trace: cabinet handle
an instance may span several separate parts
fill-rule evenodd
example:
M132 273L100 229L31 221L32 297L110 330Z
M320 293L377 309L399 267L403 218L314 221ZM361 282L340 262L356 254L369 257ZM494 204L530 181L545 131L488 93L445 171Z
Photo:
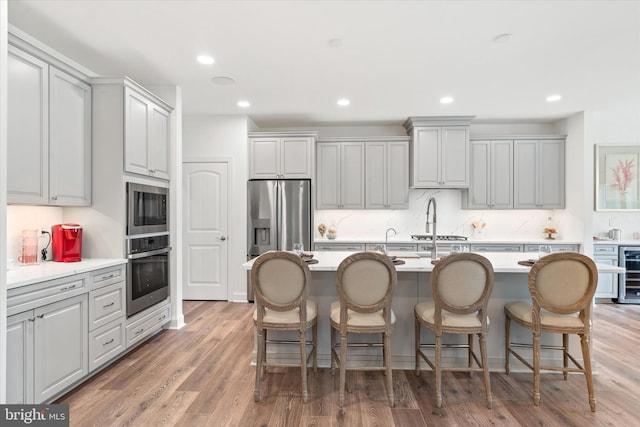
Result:
M147 171L151 174L155 174L157 172L154 170L150 169Z
M44 314L40 314L40 315L35 316L40 319L42 319L44 316Z
M76 284L72 284L74 285L67 286L60 289L61 293L63 291L74 289L76 286Z
M57 200L57 196L53 196L52 195L51 200L56 201Z
M116 275L113 273L107 276L104 276L100 279L102 280L106 280L114 277Z
M31 318L27 319L28 321L33 322L35 321L35 318Z
M103 306L103 308L105 308L113 306L115 303L113 302L110 303Z
M144 332L144 328L141 329L136 332L135 331L135 336L137 336L143 332Z
M103 342L103 346L109 345L110 344L114 342L114 338L111 338L110 340L104 343Z
M165 313L163 316L159 318L159 320L163 320L167 317Z

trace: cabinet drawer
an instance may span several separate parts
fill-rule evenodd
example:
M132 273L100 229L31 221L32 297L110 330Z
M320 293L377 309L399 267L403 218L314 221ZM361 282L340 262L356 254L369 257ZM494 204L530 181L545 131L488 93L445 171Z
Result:
M389 243L387 246L387 251L392 252L390 251L397 252L415 252L416 250L416 245L414 244Z
M92 290L97 289L101 287L110 285L125 280L125 264L120 265L102 269L92 272L91 288Z
M595 245L593 246L594 256L596 256L605 255L618 257L618 249L617 245Z
M340 243L336 244L322 243L315 243L314 247L316 251L339 251L356 252L360 252L365 250L365 244L354 244Z
M89 333L89 370L92 371L104 364L106 362L114 358L125 350L125 319L124 317L119 320L107 324Z
M89 329L93 330L108 323L117 319L125 317L125 283L123 281L89 292Z
M126 326L126 330L127 348L146 338L169 321L170 315L170 307L168 304L142 317L129 325Z
M504 245L496 244L472 244L470 248L471 252L522 252L523 246L521 245L508 244ZM536 246L536 251L538 249Z
M7 315L11 315L66 299L87 292L88 274L80 274L30 285L7 290Z
M550 244L552 252L579 252L579 245L570 245L554 244ZM538 252L539 250L540 244L526 244L524 251L527 252Z

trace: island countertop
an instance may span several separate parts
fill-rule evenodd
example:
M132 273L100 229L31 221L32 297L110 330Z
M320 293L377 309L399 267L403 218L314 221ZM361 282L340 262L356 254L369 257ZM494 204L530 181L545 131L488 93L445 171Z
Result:
M531 267L519 265L517 261L534 260L538 258L538 253L507 253L485 252L481 254L491 262L496 273L519 273L528 274ZM336 271L341 261L354 252L325 251L308 252L313 253L313 257L319 261L315 264L309 264L310 271ZM396 265L397 272L431 272L435 266L431 263L431 258L416 258L411 252L404 254L398 252L393 254L406 263L401 265ZM624 273L625 269L620 267L603 264L596 264L599 273ZM253 264L254 260L241 264L245 270L250 270Z

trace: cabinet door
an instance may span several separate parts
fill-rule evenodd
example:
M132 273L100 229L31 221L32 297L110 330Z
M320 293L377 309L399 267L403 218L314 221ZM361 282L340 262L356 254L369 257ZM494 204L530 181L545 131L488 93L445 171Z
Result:
M618 274L610 273L600 273L598 276L598 283L594 297L599 298L618 298ZM618 260L611 258L603 258L593 257L596 263L614 266L618 266Z
M250 178L255 179L270 179L279 177L280 165L280 138L266 138L252 138L249 140Z
M409 197L409 145L407 141L397 141L388 143L387 150L387 164L385 169L387 176L387 207L391 209L408 209Z
M317 173L316 184L316 209L338 209L340 204L340 173L341 147L341 143L318 143L316 149L316 158L317 164L316 169Z
M49 148L49 124L48 97L49 91L48 64L10 45L7 66L7 142L7 181L7 203L48 204Z
M11 404L24 404L33 402L33 331L34 315L33 310L7 317L7 364L6 403Z
M312 157L313 147L312 138L306 137L288 137L280 139L280 172L282 178L295 178L299 179L312 178Z
M149 174L157 178L169 179L169 113L166 111L152 104L150 107L150 130L149 128L150 135L148 159L149 169Z
M441 129L440 154L440 173L439 186L457 188L463 188L468 187L469 183L468 175L469 163L469 138L468 127L456 126L458 127L445 127Z
M539 168L538 141L534 140L518 140L514 142L514 208L519 209L532 209L538 207L538 191L537 172Z
M467 193L467 207L471 209L489 209L491 202L491 188L490 184L491 180L491 141L472 141L470 145L470 169L471 181L469 189Z
M365 147L363 142L350 142L348 143L341 143L340 180L340 192L341 198L340 207L347 209L364 209L365 205L364 201L365 193Z
M77 296L33 310L35 314L34 339L34 350L35 358L34 363L35 403L43 402L88 374L88 323L87 294Z
M441 129L437 127L425 128L414 129L413 134L413 160L412 186L420 188L429 187L434 188L440 186L440 178L439 145Z
M491 148L490 175L490 207L496 209L506 209L513 208L513 141L491 141Z
M539 207L548 209L553 208L565 208L565 149L563 140L541 140L539 143L539 163L540 167L538 177L540 193L539 198Z
M366 191L365 203L367 209L384 209L388 207L388 194L387 177L389 173L387 165L387 142L366 142L366 165L365 169L366 183L365 187Z
M50 104L49 161L50 165L49 174L49 203L60 206L87 206L91 204L91 87L83 82L68 74L50 66L49 84L50 92Z
M148 157L149 147L149 110L150 106L146 98L132 90L125 87L125 144L124 167L125 171L144 175L148 175L149 165Z

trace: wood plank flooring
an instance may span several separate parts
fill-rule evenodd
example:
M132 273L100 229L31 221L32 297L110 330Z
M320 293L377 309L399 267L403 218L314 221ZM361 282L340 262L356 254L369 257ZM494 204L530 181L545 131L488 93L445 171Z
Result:
M310 401L305 405L301 400L299 370L294 368L275 369L265 376L262 385L262 399L258 404L253 401L255 370L250 364L253 345L252 304L217 302L185 301L183 308L187 325L183 329L163 331L55 403L70 404L70 422L72 426L350 426L557 426L597 426L640 425L640 305L598 304L594 311L597 328L594 332L594 348L598 371L595 380L597 413L589 410L585 379L583 375L570 375L566 382L559 373L542 374L540 407L532 405L532 373L511 374L491 373L494 408L489 411L485 406L482 376L448 372L443 374L443 406L439 409L434 406L434 379L431 371L423 371L419 378L411 371L395 370L393 376L396 406L391 408L387 405L383 372L349 372L344 416L338 412L337 374L334 378L328 369L310 370L308 382Z

